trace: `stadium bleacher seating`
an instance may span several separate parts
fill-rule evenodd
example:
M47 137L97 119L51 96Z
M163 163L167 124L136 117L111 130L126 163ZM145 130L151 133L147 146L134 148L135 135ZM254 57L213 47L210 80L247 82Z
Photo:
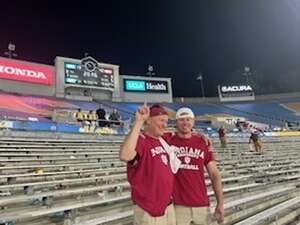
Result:
M69 136L65 133L59 137L26 132L15 132L7 135L3 132L0 138L0 224L6 223L28 225L65 224L86 225L109 224L132 224L132 211L129 186L126 180L126 165L118 160L118 153L121 137L103 137ZM264 153L260 155L250 151L246 138L231 137L227 149L221 149L217 140L213 139L219 167L222 174L222 180L224 187L225 213L225 224L270 224L279 215L284 224L292 224L299 219L300 214L299 210L300 176L300 138L295 137L269 138L264 138ZM211 198L211 209L213 210L215 203L210 181L207 177L208 192Z
M132 203L130 199L130 191L126 176L126 165L119 160L118 153L120 144L124 137L123 133L113 136L80 134L77 127L71 129L67 121L61 124L62 128L71 133L57 133L58 128L51 132L52 126L51 115L54 110L68 110L72 113L79 108L86 110L97 108L100 103L109 109L117 108L123 118L130 120L140 103L85 102L25 96L16 96L0 94L0 119L9 121L16 120L16 129L22 129L23 122L28 120L28 127L31 123L40 122L48 132L40 132L18 131L7 129L0 130L0 225L95 225L99 224L122 225L132 225ZM222 181L224 188L225 214L225 224L272 224L299 225L300 217L300 151L300 137L271 137L263 136L263 154L257 154L249 149L247 132L240 135L228 135L228 145L226 149L219 147L218 139L213 138L218 166L222 174ZM282 101L256 102L244 104L218 104L214 103L192 104L164 104L173 115L179 107L186 106L191 108L197 116L221 114L244 117L251 121L262 122L277 126L284 126L286 120L299 121L299 115L283 105L288 105L289 101ZM210 180L206 174L206 182L211 200L211 212L216 203L214 198ZM196 121L196 127L204 129L213 126L205 121ZM169 126L174 126L175 122L171 120ZM32 121L35 117L39 121Z

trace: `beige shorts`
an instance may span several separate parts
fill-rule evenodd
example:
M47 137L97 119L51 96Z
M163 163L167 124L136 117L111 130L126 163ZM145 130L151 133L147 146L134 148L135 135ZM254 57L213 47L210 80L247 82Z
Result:
M207 207L187 207L179 205L175 205L175 212L177 225L208 225L210 224L209 215L209 208Z
M149 214L137 205L134 205L134 225L176 225L175 214L174 209L174 205L172 204L166 208L165 215L163 216L158 217L154 217Z

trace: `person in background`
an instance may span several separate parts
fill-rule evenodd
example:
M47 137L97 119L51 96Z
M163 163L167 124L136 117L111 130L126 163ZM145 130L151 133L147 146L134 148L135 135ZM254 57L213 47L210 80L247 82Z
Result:
M88 114L87 115L87 119L89 127L89 131L92 132L94 132L96 127L97 117L97 115L95 111L94 110L90 110Z
M96 112L98 119L98 125L99 127L103 127L107 126L106 113L106 112L101 104L98 109L97 108Z
M249 139L249 142L247 143L251 144L252 141L254 145L254 147L256 152L261 153L262 153L262 143L259 136L259 132L255 129L252 129L251 132Z
M240 119L237 119L236 124L236 128L241 132L242 132L242 128L241 124Z
M219 138L221 145L222 148L226 148L227 147L227 143L226 134L224 126L221 126L218 130Z
M84 115L81 110L80 107L77 112L75 114L75 118L78 123L82 124L82 123L84 119Z
M112 113L111 113L109 117L110 123L112 125L114 125L119 126L120 124L121 117L118 112L117 109L114 109Z

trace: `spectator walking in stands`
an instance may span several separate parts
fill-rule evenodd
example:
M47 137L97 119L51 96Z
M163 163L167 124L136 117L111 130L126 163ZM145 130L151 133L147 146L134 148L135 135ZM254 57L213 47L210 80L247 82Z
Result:
M225 130L224 126L221 126L218 130L219 138L221 145L222 148L226 148L227 144L227 142Z
M99 127L103 127L107 126L106 113L106 111L104 109L102 105L100 105L100 106L96 111L96 112L98 119L98 125Z
M241 132L242 132L242 128L241 123L239 119L237 119L236 124L236 128Z
M254 146L256 152L261 153L262 153L262 144L259 136L259 132L257 130L253 129L251 132L251 134L249 139L249 143L250 145L252 141L253 142Z
M224 215L223 196L221 176L216 164L211 144L204 136L192 132L194 124L194 114L190 108L180 108L176 114L176 125L177 131L169 143L177 147L176 154L181 161L181 165L179 170L175 175L173 199L175 207L176 221L178 225L188 225L192 224L199 225L206 225L210 224L209 219L209 200L205 180L205 174L204 167L207 170L216 198L217 203L215 208L214 215L218 223L222 223L224 219Z
M119 126L120 124L121 117L118 112L117 109L114 109L112 113L110 114L109 119L110 125L114 125Z
M134 225L175 225L174 207L172 203L172 196L174 177L169 164L169 156L164 149L159 139L163 136L167 125L168 115L165 109L158 105L154 105L150 108L145 104L137 110L134 123L128 135L121 146L120 151L120 160L127 162L127 175L131 188L131 195L134 205ZM140 131L144 125L144 132Z

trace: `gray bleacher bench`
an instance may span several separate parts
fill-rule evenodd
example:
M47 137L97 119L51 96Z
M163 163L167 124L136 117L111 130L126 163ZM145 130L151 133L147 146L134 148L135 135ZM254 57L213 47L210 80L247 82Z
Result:
M127 176L125 173L120 173L122 174L117 174L101 176L90 177L84 178L67 179L48 181L38 182L24 183L12 184L4 185L0 185L0 190L7 189L11 190L15 188L25 187L28 186L32 187L33 186L54 186L58 184L85 184L85 182L89 181L96 182L96 183L100 181L120 180L125 180Z
M97 163L78 163L72 164L74 163L57 164L53 164L49 165L49 164L44 165L38 164L40 165L20 165L22 166L14 165L4 166L0 166L0 173L1 171L1 170L16 169L26 169L41 168L45 168L56 167L54 168L63 167L70 167L74 168L90 166L94 166L98 168L102 168L104 165L113 167L117 165L124 166L125 163L118 160L117 160L113 162ZM113 166L110 164L114 164L114 166Z
M86 151L78 152L74 151L70 152L58 152L54 153L51 151L46 152L48 153L35 153L29 152L31 153L26 153L20 152L22 153L17 153L14 151L10 151L13 153L8 153L8 151L5 151L5 153L1 153L0 151L0 157L40 157L63 156L79 156L94 155L107 156L112 156L117 155L115 154L119 152L103 152L105 151L90 152Z
M56 206L55 204L52 208L42 207L40 207L35 210L31 209L13 212L8 215L8 213L1 213L0 211L0 223L3 223L11 221L17 221L15 222L21 221L25 219L27 219L44 216L68 210L72 210L81 208L94 206L99 205L111 204L116 202L125 201L130 201L130 195L129 193L125 193L121 196L113 197L105 199L95 199L95 198L88 200L76 200L76 202L69 203L65 204L62 203Z
M0 213L0 222L2 222L14 220L22 220L22 219L38 217L43 216L50 214L67 210L71 210L86 207L96 206L98 205L120 201L130 201L130 193L126 192L122 192L121 196L114 197L107 199L99 198L101 199L95 199L95 198L88 200L81 200L81 202L76 202L64 204L60 204L57 206L55 205L51 208L39 208L35 210L29 209L27 211L23 211L17 212L13 214L8 215ZM259 186L263 186L262 185L256 184L251 184L249 185L244 185L236 187L224 188L224 193L235 191L240 191L246 189L255 187ZM210 192L209 195L213 195L213 192Z
M265 185L254 183L245 185L234 186L236 187L223 188L223 192L224 194L227 193L238 191L243 191L241 190L245 191L245 190L257 187L261 187ZM208 195L210 196L214 195L214 192L212 191L208 191Z
M286 187L262 193L247 197L243 198L241 198L228 202L227 201L224 205L224 209L227 210L229 209L238 207L243 204L261 199L266 197L281 194L290 191L295 190L295 186L289 186L291 187Z
M97 186L72 189L59 190L36 193L33 195L13 195L6 197L4 197L0 198L0 205L3 206L8 204L17 203L21 203L21 202L34 200L40 198L52 196L53 197L64 197L74 195L78 195L88 193L103 191L108 190L117 190L118 187L125 189L125 188L129 188L129 183L127 182L122 182L118 183L112 184Z
M37 173L33 173L11 174L0 175L0 179L4 179L12 177L18 178L27 177L43 177L48 176L52 178L57 176L58 177L61 175L69 175L76 174L80 175L87 174L91 175L92 174L105 174L107 175L111 173L122 172L126 172L126 167L115 167L117 168L101 169L89 169L81 170L83 169L78 170L68 171L46 172L40 173L42 174Z
M0 140L3 143L9 143L13 142L17 143L21 143L25 142L26 143L30 142L35 143L38 141L39 143L48 144L59 144L63 142L64 143L75 143L73 144L85 142L92 143L102 143L109 144L113 142L118 143L120 143L120 140L110 140L84 139L78 139L76 136L76 139L66 139L68 138L58 139L54 138L50 139L35 137L37 138L32 138L28 137L24 138L13 138L1 137Z
M73 225L99 225L104 224L115 221L132 217L133 216L133 212L132 210L128 210L130 211L120 212L114 213L108 216L104 216L100 218L92 219L87 221L79 222L78 222ZM257 196L253 196L255 197L253 199L249 199L251 198L247 196L247 201L253 201L254 199L255 198L263 197L269 195L274 195L279 194L279 193L288 191L293 189L295 187L290 187L286 188L283 188L279 190L272 191L267 193L263 193ZM245 201L246 199L245 197L245 199L236 201L235 205L236 204L240 204L243 203L243 200ZM231 203L227 204L225 204L225 208L231 207L234 205Z
M232 222L237 221L243 218L247 218L257 212L257 206L263 205L273 199L278 199L281 203L280 199L285 196L285 200L289 198L291 192L297 191L296 186L292 185L291 186L280 188L280 186L277 186L278 188L266 191L262 190L258 193L249 196L241 197L228 201L224 202L225 218L224 222L226 225L229 221L232 225ZM216 204L215 200L211 205L210 211L213 212ZM217 225L217 222L213 222L212 225Z
M128 218L133 216L133 210L128 211L115 213L112 214L112 215L90 220L83 222L76 223L73 225L99 225L104 224L115 221L122 219Z
M238 182L244 180L251 178L252 178L253 175L244 175L240 176L236 176L232 177L222 178L222 183ZM208 185L211 185L211 180L209 180L205 182L207 186Z
M253 225L262 223L264 221L269 220L273 218L276 218L276 216L280 216L284 211L296 206L296 205L300 204L300 197L295 197L291 199L277 205L261 212L253 216L239 222L234 225Z
M291 180L295 180L300 179L300 174L295 174L297 175L286 176L281 179L285 181ZM300 184L297 185L300 186Z
M59 161L67 161L65 160L72 161L76 161L83 160L81 161L94 160L98 160L102 161L107 160L112 160L118 162L119 160L119 156L115 155L111 155L113 156L101 156L95 157L97 156L89 157L75 157L77 156L69 157L55 157L55 156L51 158L47 157L48 158L40 157L26 157L20 158L2 159L0 157L0 163L4 164L8 164L12 162L14 163L19 162L19 163L26 162L40 162Z
M292 173L296 173L300 172L300 168L295 168L297 169L293 169L281 170L283 169L276 171L271 171L269 172L270 171L265 172L269 175L273 175L284 174Z

